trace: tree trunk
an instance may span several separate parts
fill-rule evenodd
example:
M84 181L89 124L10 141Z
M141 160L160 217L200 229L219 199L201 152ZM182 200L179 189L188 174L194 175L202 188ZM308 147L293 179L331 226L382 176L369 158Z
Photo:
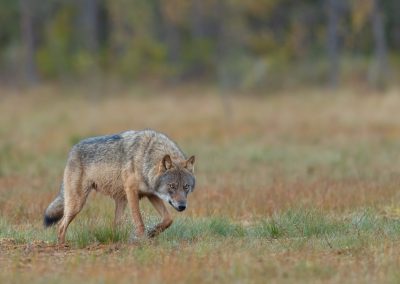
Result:
M229 95L234 84L231 77L228 64L232 57L233 50L236 45L234 38L230 29L230 25L229 21L232 17L231 9L225 0L218 0L216 6L217 13L225 16L218 19L217 47L216 51L217 63L217 75L219 88L219 92L224 112L224 116L227 126L229 132L231 129L231 124L233 120L232 107L231 99Z
M384 88L387 82L388 72L387 53L387 49L385 37L384 25L383 18L383 14L381 9L379 0L373 0L372 12L371 14L372 26L374 42L374 61L371 70L371 75L370 79L372 83L375 87L380 89Z
M163 25L164 41L167 47L167 54L168 60L170 64L176 72L172 72L170 78L170 82L174 84L178 83L181 79L178 69L179 64L181 61L181 35L178 24L174 20L167 12L167 7L162 5L168 5L166 1L160 1L161 4L159 12L161 13L161 18Z
M191 27L193 38L196 39L203 38L205 34L205 31L203 17L203 5L202 0L192 0L191 11Z
M81 0L82 18L82 40L86 49L90 52L97 52L99 47L98 38L99 32L98 27L99 23L98 19L99 11L99 5L98 0Z
M338 27L339 17L338 0L328 0L328 31L327 35L328 37L327 44L328 54L330 66L329 83L330 87L334 89L338 86L339 70L339 65L338 34Z
M162 4L160 0L153 0L153 4L154 22L154 28L153 32L155 37L159 42L163 42L164 38L164 17L162 9Z
M37 82L38 78L37 74L37 70L35 60L35 41L33 25L33 18L32 9L33 7L29 4L33 2L29 0L20 0L20 18L21 40L24 54L23 55L23 77L29 84L33 84Z
M181 40L179 31L175 24L167 21L165 24L165 38L168 48L168 57L171 63L175 64L179 63L180 58L181 46Z
M80 31L80 35L82 46L85 52L85 56L90 60L84 71L86 85L89 96L92 101L96 101L100 96L104 95L104 91L106 88L106 80L102 80L102 75L100 71L98 62L99 40L99 23L100 25L99 16L100 13L99 0L79 0L80 6L80 21L81 25Z

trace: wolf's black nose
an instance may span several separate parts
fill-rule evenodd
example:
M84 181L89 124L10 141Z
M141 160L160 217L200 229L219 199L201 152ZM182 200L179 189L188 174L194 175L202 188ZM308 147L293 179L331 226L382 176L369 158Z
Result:
M186 209L186 205L179 205L178 207L178 211L184 211Z

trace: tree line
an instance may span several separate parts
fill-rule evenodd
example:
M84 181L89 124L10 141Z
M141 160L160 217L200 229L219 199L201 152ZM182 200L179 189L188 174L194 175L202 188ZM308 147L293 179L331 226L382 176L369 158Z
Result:
M365 81L377 87L384 86L397 66L400 44L400 1L390 0L160 0L0 0L0 78L6 80L18 78L33 83L41 81L69 78L83 78L92 74L113 76L132 82L148 78L156 78L167 82L198 81L215 81L225 87L242 87L273 86L283 84L309 83L326 84L334 88L345 80Z

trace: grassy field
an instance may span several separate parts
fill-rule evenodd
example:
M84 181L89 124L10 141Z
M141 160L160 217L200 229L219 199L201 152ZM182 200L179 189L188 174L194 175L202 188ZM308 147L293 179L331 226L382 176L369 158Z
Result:
M319 89L289 91L270 96L234 95L222 100L215 89L190 88L165 90L136 88L115 91L113 95L97 98L82 88L62 89L55 87L43 87L32 90L2 90L0 94L0 283L71 283L75 282L96 283L183 283L310 283L400 283L400 249L400 91L392 88L382 95L355 89L332 92ZM168 134L189 154L196 154L197 189L189 198L189 208L182 213L171 211L175 221L171 227L157 238L138 244L129 243L133 229L128 213L123 228L117 231L112 230L113 200L92 192L84 209L71 225L67 235L68 248L57 248L56 243L56 228L45 230L42 225L42 214L47 205L57 194L67 154L71 146L83 137L152 127ZM148 227L157 222L158 216L145 199L141 204Z

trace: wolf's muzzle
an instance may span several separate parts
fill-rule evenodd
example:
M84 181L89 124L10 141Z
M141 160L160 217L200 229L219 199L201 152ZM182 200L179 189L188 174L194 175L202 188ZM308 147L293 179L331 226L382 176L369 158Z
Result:
M173 207L178 211L181 212L185 210L186 208L186 204L182 203L178 203L180 204L177 206L176 206L170 201L169 200L169 204Z

